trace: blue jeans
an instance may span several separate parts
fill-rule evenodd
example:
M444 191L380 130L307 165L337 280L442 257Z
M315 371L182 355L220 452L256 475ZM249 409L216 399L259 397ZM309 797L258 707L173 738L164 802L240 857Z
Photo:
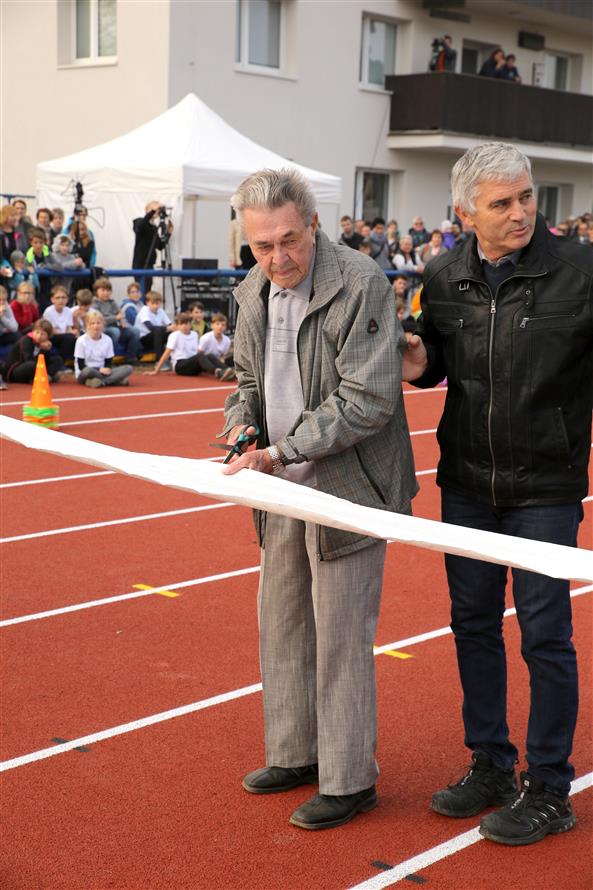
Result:
M576 655L572 641L571 603L568 582L513 568L513 595L521 632L521 652L529 670L531 698L526 747L528 772L545 783L548 788L563 795L568 793L574 770L568 759L571 753L578 708L578 683ZM501 769L511 769L517 761L517 750L510 740L506 716L507 676L505 648L502 631L507 567L447 554L445 561L452 605L451 627L455 636L459 671L464 694L463 711L466 744L470 749L487 753ZM453 491L442 489L442 519L447 523L576 547L578 526L583 517L582 504L509 508L494 508Z
M136 360L142 351L140 340L141 335L139 329L133 326L129 326L122 328L118 326L110 326L105 328L105 333L111 338L115 352L119 342L125 347L127 360Z

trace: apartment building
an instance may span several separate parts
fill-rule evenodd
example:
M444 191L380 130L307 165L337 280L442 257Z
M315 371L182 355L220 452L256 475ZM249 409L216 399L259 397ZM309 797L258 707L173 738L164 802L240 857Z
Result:
M343 186L341 211L367 217L395 217L403 230L418 213L430 228L450 214L449 171L456 158L475 142L500 138L517 143L532 159L540 208L553 220L592 208L593 95L592 6L589 0L189 0L3 0L2 5L2 192L35 193L35 164L104 142L137 127L193 91L239 132L298 163L341 176ZM522 85L476 76L483 61L497 44L516 56ZM428 73L432 40L448 33L457 52L455 72ZM219 233L228 219L228 208L214 210L208 231ZM225 261L224 235L218 256Z

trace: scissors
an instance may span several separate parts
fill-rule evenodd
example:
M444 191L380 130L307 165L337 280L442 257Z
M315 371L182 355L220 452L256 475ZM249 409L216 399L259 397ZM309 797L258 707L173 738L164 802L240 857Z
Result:
M246 424L241 430L234 444L210 443L212 447L220 448L229 452L223 460L223 464L228 464L234 455L240 455L252 444L256 441L260 433L259 427L254 424ZM256 431L248 435L247 431L251 426Z

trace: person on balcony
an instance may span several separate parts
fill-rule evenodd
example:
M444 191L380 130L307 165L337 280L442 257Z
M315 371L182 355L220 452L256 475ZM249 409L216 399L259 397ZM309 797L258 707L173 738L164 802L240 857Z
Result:
M435 38L432 45L433 50L429 66L429 71L455 71L456 66L457 52L452 46L452 37L449 35L444 35L443 39Z
M505 54L503 49L499 47L492 51L490 55L483 64L478 75L487 77L504 79L506 77L505 72Z
M520 84L522 81L516 65L516 56L512 54L507 54L504 65L501 70L502 71L501 78L512 82Z

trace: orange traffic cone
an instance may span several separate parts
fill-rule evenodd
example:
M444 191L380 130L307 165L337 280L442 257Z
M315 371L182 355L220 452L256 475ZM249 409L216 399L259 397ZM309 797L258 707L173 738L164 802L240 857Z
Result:
M59 424L59 406L53 405L44 356L41 352L38 356L30 403L23 406L23 421L50 428L57 428Z

